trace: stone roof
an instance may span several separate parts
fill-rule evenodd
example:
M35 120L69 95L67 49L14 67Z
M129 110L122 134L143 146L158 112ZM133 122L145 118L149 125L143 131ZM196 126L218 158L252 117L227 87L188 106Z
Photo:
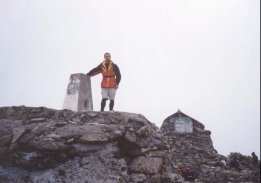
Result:
M170 118L176 116L178 116L180 114L191 119L193 123L193 127L196 131L198 130L202 131L200 130L204 130L205 126L201 123L195 119L184 113L179 109L177 109L179 110L175 113L171 115L164 120L162 124L161 129L164 133L165 129L164 127L167 125L168 125L169 121Z

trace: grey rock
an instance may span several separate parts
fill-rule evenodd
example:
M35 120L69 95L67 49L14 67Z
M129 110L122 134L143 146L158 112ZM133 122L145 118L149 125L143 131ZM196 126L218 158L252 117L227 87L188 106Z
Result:
M72 138L68 140L67 139L67 143L70 143L74 141L74 138Z
M0 138L0 148L6 146L4 145L10 144L13 138L13 135L11 134L7 135L5 135Z
M134 156L146 156L146 154L148 150L145 148L141 148L134 150L131 154Z
M134 128L132 127L128 129L129 130L127 131L134 132Z
M72 144L72 145L74 148L74 152L76 156L78 156L89 155L101 150L105 148L104 144Z
M9 150L10 153L14 152L18 147L18 144L16 143L14 143L10 145Z
M46 121L46 118L33 118L35 119L31 119L30 122L33 123L43 122Z
M21 127L19 128L14 128L13 131L13 138L11 143L12 143L16 142L25 131L25 128Z
M149 182L152 183L162 183L161 174L157 174L155 175L154 175L151 177Z
M82 136L79 140L80 143L84 143L97 142L104 142L108 141L108 139L105 135L101 134L86 134Z
M61 142L57 142L43 141L31 141L29 144L30 148L34 149L32 150L43 151L64 151L69 149L70 147Z
M88 112L88 116L92 117L92 118L97 116L98 114L98 112Z
M136 143L136 136L134 132L131 132L127 131L124 137L128 142L132 143Z
M146 179L146 176L144 174L138 173L132 173L130 176L130 180L136 183L138 182L142 182L143 180L143 183Z
M71 124L77 124L77 122L71 121L68 122Z
M9 147L3 147L1 148L0 149L0 154L5 154L7 152L8 148Z
M116 139L122 136L122 134L120 130L115 130L110 133L110 138L111 140Z
M143 136L143 137L148 135L147 128L149 127L145 126L143 127L142 127L135 133L139 136Z
M184 178L179 174L171 173L163 173L162 176L163 181L169 182L171 183L180 182L184 182Z
M67 124L67 122L58 122L57 121L56 126L62 126Z
M212 161L209 161L207 164L210 166L215 166L216 162Z
M135 158L131 164L129 168L131 172L138 173L151 174L155 174L159 173L160 170L163 163L162 159L160 158L148 157L144 157L140 156L140 157Z
M60 136L53 133L49 134L46 136L49 138L51 138L58 141L62 139L61 138Z
M157 139L153 139L152 138L151 143L155 146L160 150L167 150L168 149L166 145L164 144L165 143Z
M150 151L148 154L148 156L153 157L165 157L165 159L168 155L168 151L166 150L162 150L164 151Z
M81 118L80 120L77 116L77 118L73 118L72 121L77 123L81 121Z
M94 154L94 155L99 156L105 157L108 158L117 157L119 154L119 148L116 146L111 145L113 144L109 144L105 146L105 148L95 153Z

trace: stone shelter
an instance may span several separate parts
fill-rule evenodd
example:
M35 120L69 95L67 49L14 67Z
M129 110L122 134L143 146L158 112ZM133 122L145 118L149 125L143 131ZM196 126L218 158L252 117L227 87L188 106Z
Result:
M193 118L178 110L178 111L164 120L161 129L163 138L170 146L169 160L172 165L173 173L180 162L183 166L191 166L194 171L196 177L198 177L201 170L201 166L204 164L214 165L220 158L220 156L214 148L210 135L212 135L210 131L204 129L204 125Z
M169 146L169 153L168 155L169 163L171 166L172 172L175 173L178 167L178 164L182 164L186 167L191 166L194 173L195 178L200 182L222 183L233 182L260 182L260 172L253 171L251 167L251 157L246 156L236 153L232 153L227 157L219 154L213 146L213 143L210 136L212 131L205 130L205 126L201 123L193 118L178 110L178 111L165 119L161 127L163 141ZM240 173L235 171L230 167L230 163L234 156L238 158L242 169ZM224 167L220 160L224 160L228 163Z

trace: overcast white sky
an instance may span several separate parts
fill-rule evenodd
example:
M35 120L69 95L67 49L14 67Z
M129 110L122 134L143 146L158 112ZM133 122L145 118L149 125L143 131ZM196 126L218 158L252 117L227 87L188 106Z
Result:
M231 152L239 152L245 155L250 155L253 150L260 156L260 0L116 0L47 0L43 1L27 0L20 1L10 0L0 0L0 106L45 106L49 108L61 109L70 75L74 73L86 73L101 62L105 52L110 52L113 60L120 68L122 75L122 80L115 99L115 110L142 114L159 127L166 118L174 113L179 109L183 112L204 124L206 129L212 131L212 139L215 147L220 154L227 155ZM100 87L101 75L92 78L92 86L94 106L94 110L99 111L101 102Z

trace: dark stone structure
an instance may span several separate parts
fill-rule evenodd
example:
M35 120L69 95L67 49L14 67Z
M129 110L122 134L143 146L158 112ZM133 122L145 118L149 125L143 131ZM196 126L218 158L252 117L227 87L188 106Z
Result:
M191 166L195 172L197 178L200 172L200 167L204 162L208 164L214 164L220 158L216 151L213 147L212 141L210 137L211 132L204 129L204 125L179 110L177 112L165 119L161 127L163 138L170 146L170 153L169 157L174 172L178 164L180 163L186 166Z
M226 157L220 154L214 149L212 141L210 136L212 132L204 129L204 125L191 117L182 112L179 109L177 112L165 119L161 127L162 135L163 140L164 139L165 143L169 144L169 152L168 156L170 164L171 164L172 172L176 172L179 163L186 167L191 166L194 171L195 178L200 182L210 182L214 183L231 182L245 182L249 181L258 182L260 179L260 174L256 174L256 172L251 170L251 162L249 161L249 157L244 156L243 160L245 161L241 162L243 171L239 173L230 168L229 163L231 161L231 157ZM224 166L221 160L225 160L227 162L227 166Z

